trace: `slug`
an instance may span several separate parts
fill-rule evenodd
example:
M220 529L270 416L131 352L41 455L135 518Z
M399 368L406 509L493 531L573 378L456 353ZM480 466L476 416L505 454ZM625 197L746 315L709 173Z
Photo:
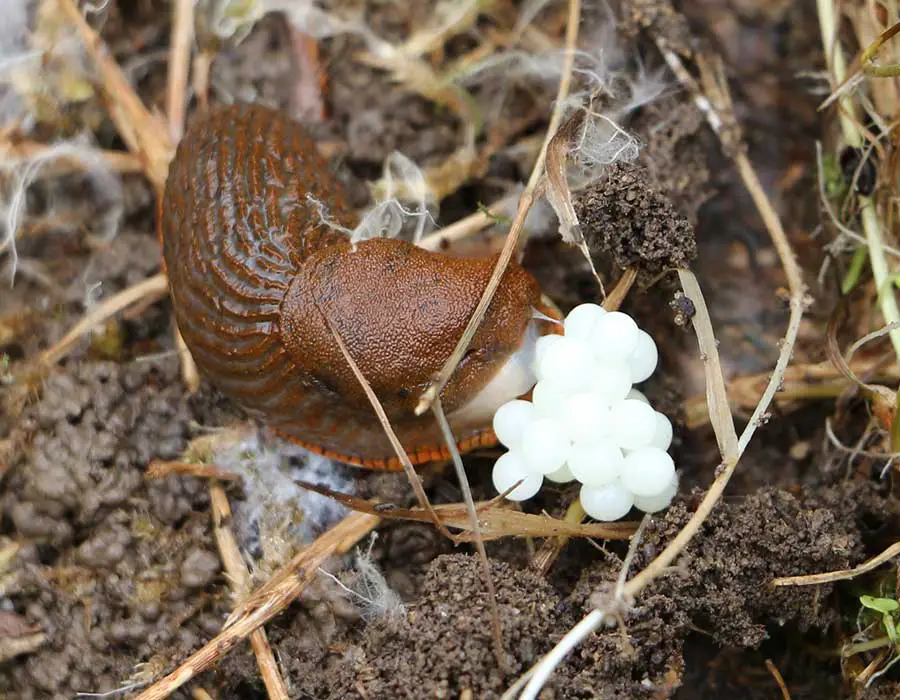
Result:
M343 190L305 130L278 110L242 104L215 109L190 125L173 158L160 207L159 226L176 323L203 376L276 433L315 452L352 465L391 470L402 468L363 390L341 352L328 325L338 333L384 407L394 429L414 464L448 456L434 416L413 414L419 397L453 351L492 273L496 258L467 259L426 251L399 239L373 239L353 244L334 224L352 228L354 221ZM541 304L539 283L519 265L510 264L488 311L465 356L442 393L441 400L461 452L497 443L490 426L493 414L502 403L528 392L532 386L531 359L542 322L535 319L535 309L549 313Z

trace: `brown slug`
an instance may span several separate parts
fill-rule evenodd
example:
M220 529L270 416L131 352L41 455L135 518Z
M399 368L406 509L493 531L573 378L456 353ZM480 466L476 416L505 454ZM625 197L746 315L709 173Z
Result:
M304 129L277 110L244 104L216 109L192 124L177 148L160 205L160 232L176 321L202 375L280 435L311 450L350 464L377 469L398 469L400 465L363 390L340 351L325 318L337 332L379 398L401 442L414 464L448 455L433 415L413 415L419 397L453 351L492 273L496 258L466 259L427 251L397 239L371 239L352 246L346 234L327 225L311 197L324 205L329 220L348 228L355 224L342 189ZM497 406L530 390L530 359L538 329L533 310L542 309L537 281L514 262L507 269L498 291L465 356L440 396L461 451L496 443L489 425Z

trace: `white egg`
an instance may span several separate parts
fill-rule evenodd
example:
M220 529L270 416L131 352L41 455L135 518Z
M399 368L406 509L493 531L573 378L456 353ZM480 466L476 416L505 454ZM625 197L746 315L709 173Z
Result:
M582 384L587 383L592 393L596 394L611 404L625 399L632 386L630 370L625 362L615 361L604 361L595 363L582 377Z
M612 404L610 411L611 434L619 446L628 450L635 450L649 446L655 434L657 428L656 411L648 404L636 399L626 399Z
M521 400L514 400L501 405L494 415L492 427L498 439L503 445L512 450L520 446L522 436L527 427L537 416L536 410L532 402Z
M646 396L640 391L636 389L632 388L628 393L625 398L630 399L636 399L648 404L650 403Z
M600 360L613 360L626 362L636 346L639 336L639 328L631 317L621 312L609 312L595 322L589 347Z
M656 427L653 438L651 439L650 446L664 450L668 450L671 444L673 437L673 428L671 422L665 415L657 411L655 416L656 422Z
M677 493L678 485L678 479L676 474L669 486L659 494L647 497L643 496L634 496L634 506L645 513L655 513L663 510L669 506Z
M535 343L533 372L539 381L542 377L540 371L540 364L544 354L550 346L562 340L563 336L555 334L548 334L537 339Z
M645 381L653 374L657 367L658 361L658 350L656 344L650 335L643 330L639 330L637 343L628 358L628 364L631 371L632 379L632 383L640 383Z
M514 486L519 480L523 481L505 497L513 501L522 501L532 498L541 488L543 481L543 475L528 472L519 453L509 452L501 456L495 463L492 472L493 485L499 494Z
M532 393L532 401L539 417L551 418L560 417L565 409L566 403L571 393L567 387L557 382L549 380L541 380L535 386Z
M550 481L557 483L568 483L576 479L569 469L568 464L564 464L561 468L549 474L545 474L545 478Z
M600 439L610 431L610 404L598 395L594 394L581 393L568 396L565 400L558 418L572 441L587 441Z
M602 307L596 304L586 303L575 307L567 316L564 323L565 333L566 337L572 337L587 342L591 340L596 323L601 317L607 313Z
M621 479L622 485L636 496L649 497L659 495L669 487L675 475L675 469L673 460L666 452L654 447L647 447L630 453L625 457Z
M538 375L543 379L558 382L570 387L576 388L583 383L585 374L597 363L587 345L577 340L566 337L562 337L559 341L551 344L547 347L541 356Z
M591 518L603 522L612 522L625 516L630 510L634 502L633 495L616 482L597 487L582 486L580 493L580 499L583 509Z
M587 486L597 487L614 482L621 476L624 467L625 459L621 449L609 440L592 442L582 442L574 444L569 453L567 464L571 472L578 481Z
M531 472L544 475L554 472L562 467L566 462L571 445L571 441L567 437L560 423L556 420L549 418L537 418L529 427L523 437L521 446L522 456L526 469Z

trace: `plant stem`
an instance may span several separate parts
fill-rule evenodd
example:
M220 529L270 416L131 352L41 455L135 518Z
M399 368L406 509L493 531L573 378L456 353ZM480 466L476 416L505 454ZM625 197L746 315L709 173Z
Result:
M850 645L845 648L843 653L848 656L854 655L868 651L878 649L892 645L893 643L889 637L885 636L870 640Z
M881 228L874 201L870 198L861 196L859 200L861 211L861 220L867 244L881 312L887 324L900 321L900 312L889 278L890 274L886 258ZM842 84L846 76L846 61L836 35L837 25L833 0L817 0L819 21L827 67L833 75L835 89ZM838 99L838 114L843 137L847 145L857 148L862 146L864 139L854 105L845 94ZM889 335L896 354L900 359L900 329L894 329Z

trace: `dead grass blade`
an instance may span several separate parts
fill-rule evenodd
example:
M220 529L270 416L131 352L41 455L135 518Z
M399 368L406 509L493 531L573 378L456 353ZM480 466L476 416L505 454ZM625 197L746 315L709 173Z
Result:
M694 304L696 312L691 320L698 342L705 372L707 404L711 421L723 461L736 460L738 453L738 439L730 409L727 392L716 341L707 305L695 276L689 270L679 270L678 273L684 292Z
M176 669L137 696L136 700L162 700L217 662L254 631L282 612L305 588L318 575L318 569L329 557L346 552L378 525L379 519L371 514L353 513L322 535L296 556L267 583L246 599L242 605L230 616L223 630L193 654Z
M483 581L490 602L494 651L498 666L504 673L508 673L510 669L504 652L502 630L499 607L489 561L484 545L484 539L474 500L462 460L456 446L451 427L443 410L439 395L432 405L432 410L439 425L444 439L449 449L463 497L467 515L473 538L482 568Z
M581 17L581 0L569 0L569 8L566 35L566 51L562 74L551 119L540 151L528 181L519 201L519 205L508 235L491 277L473 314L456 347L437 376L423 394L416 408L416 414L421 415L430 408L452 375L467 349L489 306L517 246L528 213L535 199L538 186L543 176L549 143L557 131L562 120L564 105L570 86L579 26Z
M194 3L190 0L176 0L171 33L166 100L166 108L169 126L169 133L172 143L178 143L182 136L185 120L187 101L187 89L191 52L191 47L194 31Z
M879 554L860 565L851 569L839 570L826 573L776 578L771 581L771 587L816 585L852 579L869 572L900 555L900 542L896 542Z
M138 157L131 153L111 150L104 150L87 147L80 147L85 153L86 158L76 158L59 155L42 167L43 175L60 175L85 172L92 160L98 160L104 168L119 174L143 173L143 165ZM5 161L27 161L43 159L55 146L29 141L5 141L0 144L0 153Z
M197 478L204 478L215 479L220 481L237 482L241 481L240 475L223 469L215 465L180 461L170 461L154 460L149 464L144 476L148 479L160 479L172 476L191 476Z
M805 401L836 399L856 385L839 372L830 361L813 364L793 365L787 368L782 387L776 394L780 409L784 410ZM758 403L770 376L768 372L732 378L728 383L728 393L731 406L740 413L749 415ZM900 368L892 354L871 359L858 359L848 364L851 372L868 381L897 381L900 377ZM709 423L709 415L705 395L697 395L686 399L683 405L686 428L693 430Z
M214 533L224 566L234 593L238 600L249 594L251 583L249 573L229 524L232 519L232 514L225 490L219 483L213 482L209 484ZM289 700L288 691L268 641L265 629L261 626L248 635L265 686L270 700Z
M137 154L143 163L146 176L158 191L162 191L168 172L168 167L174 148L163 121L158 117L149 113L99 36L87 23L73 0L58 0L60 9L80 34L86 50L95 63L102 81L102 93L109 112L121 136L131 151Z
M525 513L509 508L500 496L492 500L475 503L483 536L487 540L509 537L573 537L612 540L628 539L634 531L636 524L630 522L582 524L578 522L556 519L544 514L539 515ZM351 495L338 492L316 484L298 481L299 486L336 500L352 510L379 516L385 520L432 522L430 514L421 509L406 509L394 507L389 504L375 503ZM444 525L470 533L472 527L470 516L464 503L435 505L434 508ZM457 535L458 541L471 541L471 534Z
M334 328L324 312L320 311L321 316L336 342L341 352L364 391L377 416L382 427L403 467L404 471L421 507L432 516L432 521L441 533L450 540L454 539L439 518L428 498L420 478L392 427L383 407L374 391L354 360L339 334Z
M773 677L781 692L783 700L793 700L781 673L772 660L767 658L765 664L768 670Z
M165 297L168 292L167 281L163 274L157 274L110 297L99 304L70 329L62 339L39 356L36 363L39 367L46 367L54 364L64 357L84 334L89 332L114 315L135 303L152 299L156 300Z

